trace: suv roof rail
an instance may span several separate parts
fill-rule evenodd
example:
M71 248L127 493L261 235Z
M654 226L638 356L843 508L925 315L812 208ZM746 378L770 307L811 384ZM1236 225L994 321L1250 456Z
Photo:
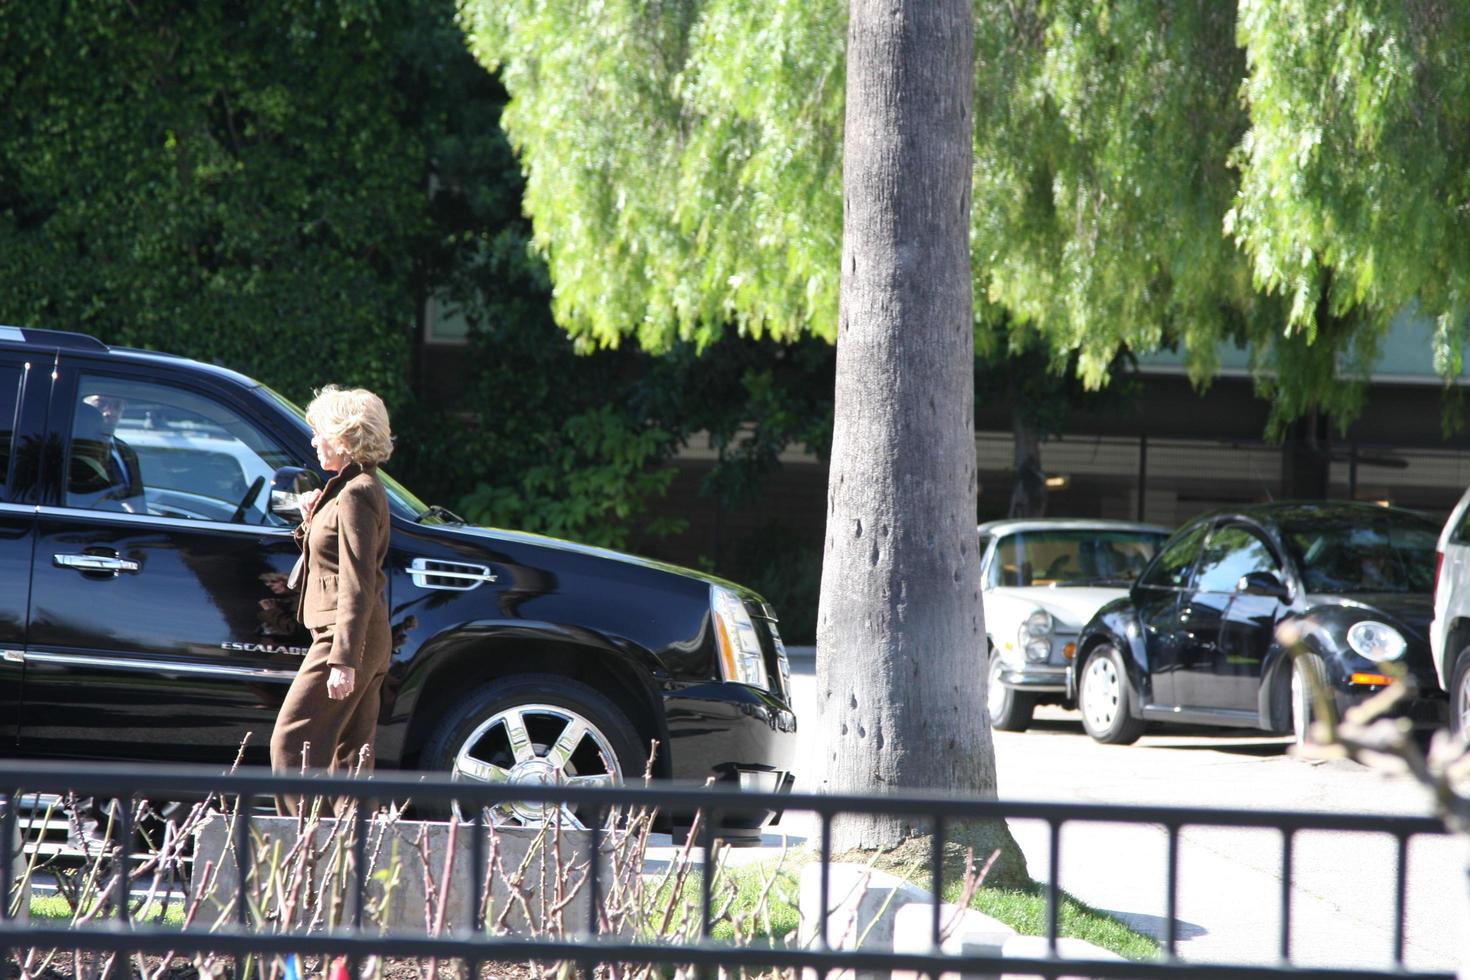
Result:
M62 348L101 351L109 350L108 346L91 335L75 332L7 326L0 326L0 342L22 342L35 343Z

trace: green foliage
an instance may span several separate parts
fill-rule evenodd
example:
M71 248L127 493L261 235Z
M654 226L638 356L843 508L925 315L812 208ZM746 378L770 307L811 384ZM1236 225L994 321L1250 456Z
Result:
M461 500L464 517L475 523L527 529L613 547L625 547L631 519L642 515L650 498L662 495L676 471L669 467L655 468L650 465L667 456L668 434L657 429L640 429L613 407L605 405L568 418L561 430L545 430L539 443L524 447L530 454L542 448L541 461L518 471L510 486L482 483ZM646 531L654 535L683 529L684 521L665 517L649 524Z
M485 65L498 69L512 97L503 120L527 172L526 205L556 285L555 316L585 347L614 345L631 332L646 349L662 351L683 339L704 347L733 323L742 333L788 339L808 330L828 339L835 337L841 221L842 5L832 2L715 0L649 4L634 0L607 0L592 17L579 0L465 0L461 14L474 51Z
M1184 344L1196 381L1209 377L1218 340L1245 327L1257 311L1244 262L1219 231L1234 190L1225 159L1247 124L1235 95L1245 58L1230 42L1234 12L1215 0L1132 0L1126 3L1061 0L1050 3L983 3L977 11L976 152L974 195L976 295L989 298L981 316L1004 327L1038 330L1053 352L1077 355L1077 370L1092 388L1103 383L1122 345L1141 352L1175 341Z
M328 379L370 385L397 402L406 393L407 350L416 308L407 269L427 226L422 192L427 134L404 122L415 110L397 80L405 65L401 42L416 13L410 6L359 0L316 4L188 5L114 0L81 5L11 4L0 7L0 101L11 107L0 121L0 281L5 283L4 315L10 322L88 331L109 342L182 351L252 372L299 399Z
M1305 0L1241 0L1238 39L1248 52L1249 70L1244 89L1251 125L1234 158L1242 177L1227 228L1250 257L1256 285L1286 300L1285 327L1301 338L1296 361L1306 361L1305 344L1315 344L1318 360L1311 387L1341 419L1356 411L1361 393L1345 390L1345 400L1330 398L1330 382L1338 365L1360 379L1393 315L1411 306L1436 319L1435 362L1447 377L1460 373L1470 301L1470 175L1470 78L1464 53L1470 49L1470 10L1462 4L1362 0L1326 5ZM1300 401L1296 383L1282 383L1275 392Z
M1463 5L1357 0L1326 6L1307 0L977 0L973 244L978 348L988 354L1035 350L1099 387L1122 352L1182 347L1194 381L1207 383L1223 341L1249 342L1262 395L1272 400L1272 428L1322 406L1344 423L1361 407L1361 382L1392 315L1415 307L1437 318L1436 364L1448 376L1458 372L1467 331L1470 114L1470 13ZM733 0L611 1L590 19L571 0L462 0L462 21L482 63L500 68L512 99L505 120L529 177L527 206L556 284L557 321L585 342L611 345L627 334L657 351L684 337L705 345L725 331L833 337L840 256L843 9L835 2L753 7Z
M10 108L0 123L0 322L88 331L107 342L168 350L243 370L301 402L326 381L369 386L385 395L401 440L391 468L430 499L467 505L474 517L607 543L623 542L672 475L657 465L671 453L675 434L646 423L634 388L613 378L637 369L625 358L578 359L549 318L550 288L544 263L530 252L521 174L499 123L504 91L468 54L450 0L389 4L374 0L178 5L117 0L83 5L0 5L0 96ZM477 330L464 405L417 402L412 348L422 302L428 295L464 310Z

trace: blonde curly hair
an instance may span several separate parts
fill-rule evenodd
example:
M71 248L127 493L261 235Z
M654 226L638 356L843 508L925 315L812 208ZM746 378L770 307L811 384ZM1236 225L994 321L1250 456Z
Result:
M380 397L365 389L343 389L333 384L318 390L306 410L307 420L316 434L332 443L347 455L350 460L364 466L376 465L388 459L393 451L393 441L387 409Z

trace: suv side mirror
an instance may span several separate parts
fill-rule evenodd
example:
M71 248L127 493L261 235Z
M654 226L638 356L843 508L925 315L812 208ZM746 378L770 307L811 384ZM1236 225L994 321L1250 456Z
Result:
M1271 597L1284 600L1288 597L1288 590L1276 573L1268 571L1252 571L1241 577L1237 584L1236 591L1246 594Z
M300 498L302 494L322 487L320 476L313 470L292 466L283 466L273 474L270 499L270 508L271 512L295 521L301 521Z

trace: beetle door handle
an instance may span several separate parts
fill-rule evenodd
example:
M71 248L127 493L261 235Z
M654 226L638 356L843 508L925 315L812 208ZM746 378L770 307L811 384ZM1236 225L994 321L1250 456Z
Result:
M84 554L57 554L52 557L58 567L69 568L85 572L110 572L114 574L121 572L138 572L141 566L138 561L111 556Z

